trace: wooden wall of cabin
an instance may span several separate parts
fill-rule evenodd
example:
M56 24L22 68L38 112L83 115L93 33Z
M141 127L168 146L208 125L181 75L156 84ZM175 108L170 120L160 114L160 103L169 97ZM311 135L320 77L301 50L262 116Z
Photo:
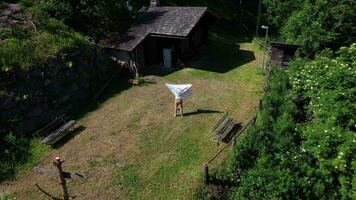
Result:
M138 45L134 50L130 52L130 55L131 61L135 63L137 68L140 69L142 69L146 67L145 60L144 44L142 43Z
M187 39L182 40L181 43L181 50L180 54L183 59L188 59L192 57L193 57L200 47L208 43L209 30L209 26L211 23L208 17L204 16L198 23L187 37Z
M160 38L151 37L147 37L144 42L144 48L145 62L147 65L151 65L158 64L160 63L160 59L159 50L160 49L158 45L158 39Z
M283 61L284 49L272 48L271 50L270 61L271 65L275 65L282 66Z
M172 50L172 59L173 65L175 64L181 53L181 47L182 47L181 43L181 39L163 37L155 36L150 36L145 39L144 44L144 53L145 61L146 65L161 65L163 62L163 49L166 48L171 48Z

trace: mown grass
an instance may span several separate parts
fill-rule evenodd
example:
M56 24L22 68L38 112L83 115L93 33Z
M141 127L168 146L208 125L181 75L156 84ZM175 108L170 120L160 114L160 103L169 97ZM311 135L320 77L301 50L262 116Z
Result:
M29 153L29 158L24 165L21 165L17 167L18 172L19 171L22 171L31 169L39 163L42 157L50 152L50 147L43 144L41 142L39 139L33 139L35 140L31 140L30 144Z
M193 83L193 89L193 93L199 97L187 101L186 105L188 112L198 108L217 111L213 114L205 114L189 115L185 117L168 119L154 126L150 126L140 133L139 148L139 153L135 152L131 156L140 159L137 163L124 166L116 172L117 176L113 178L111 184L121 185L124 189L126 199L193 199L195 190L202 180L201 166L221 147L216 147L212 141L212 127L220 116L219 112L229 111L237 118L243 121L253 114L255 106L261 93L263 77L259 71L258 63L255 59L259 58L261 53L257 46L250 42L239 43L239 48L236 44L241 40L236 33L227 34L223 29L215 30L210 36L210 46L198 57L197 61L187 64L187 68L168 75L162 78L164 82ZM135 121L127 126L134 129L137 121L141 120L140 116L135 116ZM240 90L249 91L251 99L246 99ZM209 89L213 86L222 87L220 94L214 87L209 94ZM194 90L194 87L200 89L206 87L207 91L201 92ZM246 109L245 113L240 109ZM194 84L199 82L203 85Z
M18 141L22 142L17 144L22 146L12 151L16 151L16 154L14 154L9 158L0 163L0 181L5 181L3 180L14 178L14 175L23 171L27 171L32 168L40 162L41 157L48 153L51 149L49 147L42 144L39 139L30 140L22 138L14 138ZM5 152L10 150L6 149L3 149Z
M210 37L210 45L198 55L193 62L187 63L185 68L163 76L149 75L144 78L150 79L152 83L137 87L129 88L114 95L98 106L95 110L84 115L77 122L86 127L84 131L73 138L62 147L52 152L42 162L46 168L50 168L51 157L61 156L67 159L65 169L83 173L87 175L88 179L82 182L74 181L68 184L71 194L84 193L84 199L194 199L194 194L202 181L202 165L216 153L223 146L217 146L213 139L212 128L224 112L228 111L237 122L244 123L254 114L262 91L264 77L259 70L259 61L262 53L252 41L229 29L229 26L224 27L220 25L212 30ZM185 117L173 117L173 107L174 97L164 85L166 83L193 83L193 96L184 102ZM33 173L19 180L12 188L15 197L21 198L44 199L38 192L28 185L33 180ZM36 176L36 180L49 185L54 184L48 178ZM212 168L216 167L222 160L213 163Z

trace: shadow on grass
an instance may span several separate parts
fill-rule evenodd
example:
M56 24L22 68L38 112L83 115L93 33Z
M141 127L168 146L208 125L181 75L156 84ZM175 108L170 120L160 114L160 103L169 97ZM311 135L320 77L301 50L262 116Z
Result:
M223 179L217 178L213 176L214 177L210 177L209 181L209 185L219 186L228 187L234 187L239 185L235 182L237 181L232 181L228 179Z
M212 46L208 46L207 53L203 53L203 57L198 60L194 61L188 63L189 68L191 68L203 70L220 73L226 73L236 68L251 62L256 59L253 51L241 50L237 50L238 47L234 47L234 45L226 45L223 48L228 50L218 50L221 48L216 48Z
M197 111L186 113L185 112L184 116L190 116L204 114L209 114L218 113L222 113L221 111L211 110L197 109Z
M226 73L236 68L251 62L256 59L254 52L246 50L240 49L240 43L244 43L251 42L253 39L252 34L243 31L243 29L232 23L224 22L220 22L211 27L209 31L209 38L208 43L195 51L193 56L189 56L189 58L183 60L189 69L191 68L220 73ZM168 69L158 65L148 66L140 72L145 76L152 75L163 77L180 70L180 68Z
M222 139L222 143L223 142L226 144L228 144L233 138L242 128L242 123L236 123L233 127L231 131Z
M82 118L91 112L99 108L101 104L105 103L109 99L132 87L132 83L129 82L129 80L132 75L131 72L123 71L120 75L113 79L113 81L109 84L107 88L105 88L100 96L96 98L89 99L86 102L79 105L69 113L72 119L78 119ZM86 127L80 126L59 141L52 147L56 149L60 148L69 141L86 129ZM146 79L143 83L134 87L143 87L151 85L156 84L156 80Z
M239 25L237 24L224 21L220 21L210 28L209 35L210 39L215 38L224 43L228 43L232 44L239 43L249 43L253 41L254 37L254 33L247 31Z
M123 91L128 89L133 85L129 83L129 77L125 72L117 77L116 77L102 93L98 98L95 98L89 99L76 107L70 112L69 113L70 118L73 119L78 119L82 118L89 113L99 108L99 106L105 102L105 101L114 96L121 93ZM81 125L80 125L71 132L57 142L52 146L54 149L58 149L65 145L65 144L86 129L87 128Z
M240 49L240 43L251 42L253 38L251 36L247 36L248 34L240 32L242 30L237 30L234 28L230 28L235 25L231 24L224 23L221 25L213 26L209 34L209 41L207 46L200 51L189 61L187 61L188 67L198 69L214 72L221 73L225 73L236 68L251 62L256 59L255 55L253 51L244 50Z
M201 185L197 190L195 196L196 194L197 199L205 199L209 197L208 199L231 199L230 195L231 191L239 185L237 182L226 179L224 180L214 176L209 178L209 181L207 185Z
M52 146L54 149L58 149L65 145L67 142L74 138L79 134L87 128L81 125L77 127L74 130L67 134L67 135L57 142Z
M75 118L73 119L78 119L82 118L87 114L99 108L100 105L112 97L121 93L121 92L126 90L133 86L129 82L129 77L125 72L117 77L116 77L103 92L100 96L96 98L88 99L88 101L84 102L83 103L79 105L69 113L71 117Z

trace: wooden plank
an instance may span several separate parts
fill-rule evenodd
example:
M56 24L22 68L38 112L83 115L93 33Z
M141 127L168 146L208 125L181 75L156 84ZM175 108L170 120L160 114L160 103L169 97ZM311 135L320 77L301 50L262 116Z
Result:
M218 140L221 140L221 136L223 132L227 129L230 123L232 123L232 121L233 121L230 117L226 123L225 122L223 129L222 127L221 131L218 132L217 136Z
M232 130L236 123L232 120L230 124L227 125L227 127L224 132L221 133L221 138L223 141Z
M41 135L40 133L47 129L48 129L52 126L53 126L57 123L58 123L60 119L64 117L64 115L60 115L62 116L56 118L51 122L39 130L34 133L33 135L32 133L32 136Z
M43 143L47 145L51 145L63 138L66 134L66 130L70 129L72 127L76 124L76 121L74 120L72 120L62 126L54 132L45 138L42 142Z
M221 124L215 129L215 133L218 134L224 129L227 123L230 123L228 122L232 119L230 117L226 117L222 123L221 121Z
M216 124L213 129L214 130L221 124L224 119L225 121L225 118L229 115L227 111L219 120Z
M225 123L224 124L220 130L219 131L218 133L217 131L216 137L219 141L220 140L223 132L227 129L229 122L230 124L230 119Z

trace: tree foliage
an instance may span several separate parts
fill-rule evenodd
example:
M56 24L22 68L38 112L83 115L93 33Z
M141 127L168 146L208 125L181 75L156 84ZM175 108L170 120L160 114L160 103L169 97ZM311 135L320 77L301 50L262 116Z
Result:
M354 97L356 93L356 43L348 47L341 48L335 55L330 52L324 52L312 60L299 59L293 63L289 72L276 69L272 70L272 79L270 83L270 89L263 104L263 109L259 115L256 126L248 131L237 144L234 150L234 155L223 173L223 178L233 180L237 186L231 196L236 199L350 199L354 197L356 163L355 159L356 147L356 136L355 115L356 103Z
M337 1L317 0L300 0L296 1L288 0L279 1L273 0L264 0L264 4L266 8L268 23L272 25L275 29L279 30L282 37L285 41L302 45L302 54L309 57L313 57L317 52L327 47L336 50L342 46L349 45L356 40L356 26L355 21L356 15L354 11L356 10L356 4L354 1L344 0Z
M51 16L64 21L67 24L77 30L97 40L112 32L117 32L121 33L125 31L129 25L131 21L130 13L127 8L125 0L108 0L104 1L100 0L83 0L79 1L75 0L49 0L43 2L44 10L48 12Z
M267 19L268 24L274 28L272 29L278 29L284 25L288 19L293 13L294 11L299 9L303 0L297 0L293 1L289 0L263 0L263 5L264 3L266 11L265 15Z

